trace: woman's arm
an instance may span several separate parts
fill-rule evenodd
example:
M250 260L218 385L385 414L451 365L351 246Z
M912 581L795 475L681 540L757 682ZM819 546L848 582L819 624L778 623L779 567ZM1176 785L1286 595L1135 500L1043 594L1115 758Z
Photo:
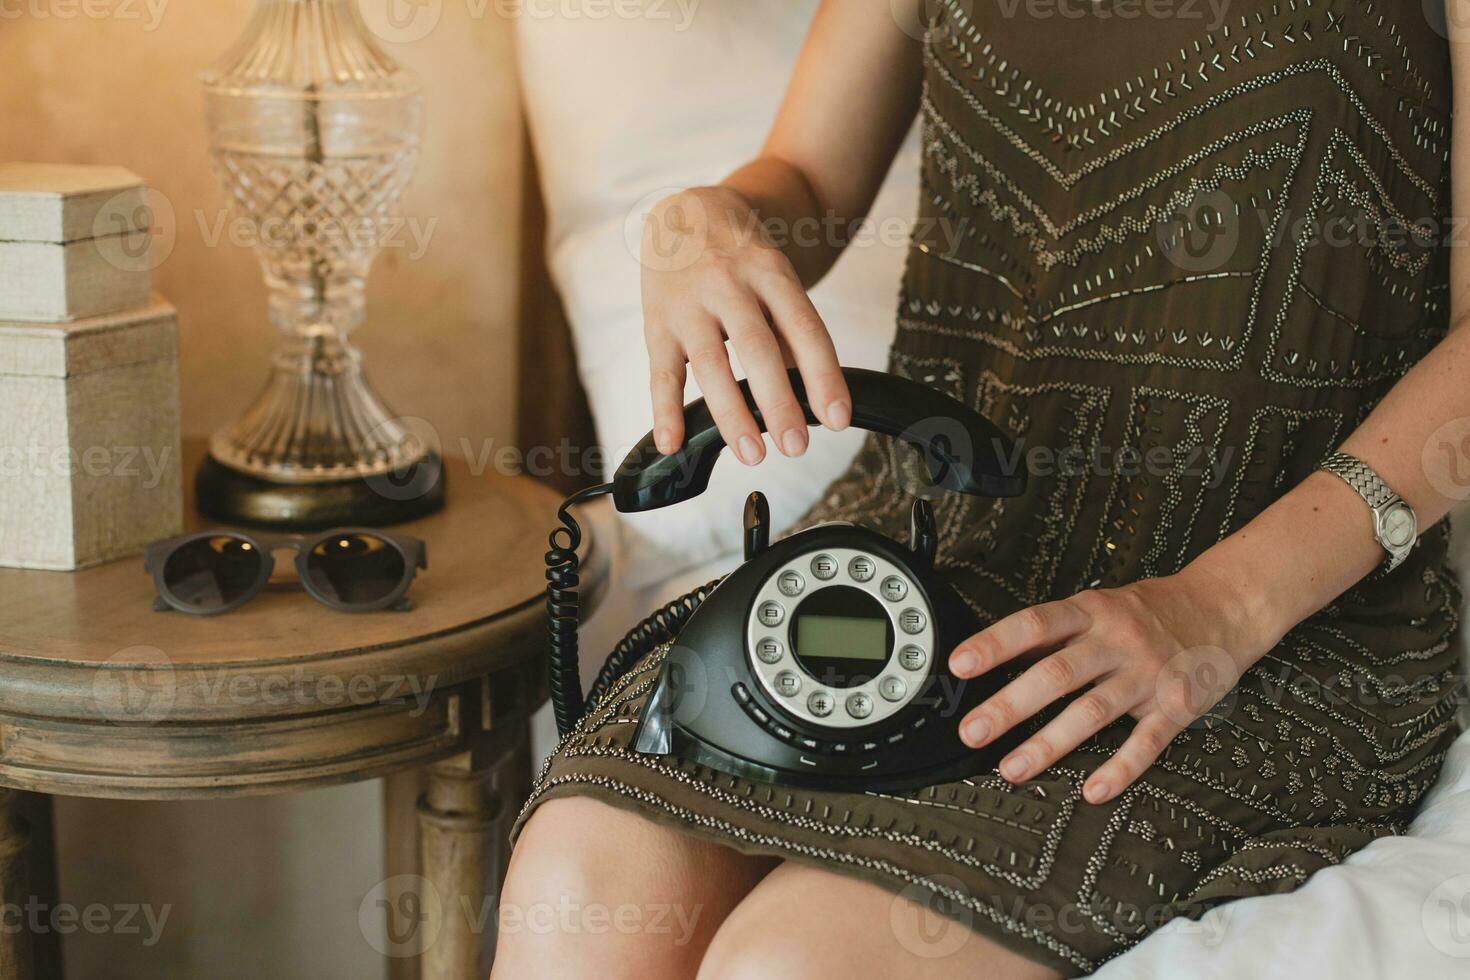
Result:
M691 368L727 443L744 463L755 464L765 455L759 429L737 388L725 343L728 338L746 374L772 439L785 455L800 455L807 446L806 423L785 373L789 362L798 367L818 418L831 429L846 428L852 408L828 330L804 292L832 266L854 228L864 217L917 110L920 88L920 50L893 18L889 0L824 0L814 19L780 111L760 155L714 187L690 189L659 202L644 228L642 288L657 446L667 454L682 444L685 370Z
M1029 608L996 623L956 648L950 666L958 676L974 676L1017 657L1056 649L961 721L961 734L970 745L983 745L1047 705L1087 684L1093 687L1002 762L1002 774L1013 781L1029 778L1126 713L1138 722L1118 752L1086 779L1084 797L1095 804L1113 797L1145 771L1175 736L1228 692L1242 672L1266 654L1291 629L1379 566L1387 555L1374 536L1371 512L1361 497L1337 476L1317 471L1232 535L1210 548L1179 573L1117 589L1088 591L1066 600ZM1470 271L1462 235L1451 239L1451 328L1447 336L1396 384L1340 448L1366 462L1415 509L1421 530L1441 520L1470 490L1459 468L1470 464ZM1454 105L1470 107L1470 0L1450 0ZM1452 211L1459 217L1470 215L1470 112L1456 112L1452 145ZM1453 37L1457 23L1466 40Z

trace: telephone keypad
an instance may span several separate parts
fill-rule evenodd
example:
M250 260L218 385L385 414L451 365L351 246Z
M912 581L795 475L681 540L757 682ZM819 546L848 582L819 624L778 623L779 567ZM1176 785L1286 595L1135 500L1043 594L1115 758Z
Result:
M746 636L748 664L756 681L791 720L836 733L878 724L906 710L925 688L935 640L935 628L925 594L905 564L880 552L857 547L832 547L801 553L772 569L749 607ZM874 660L865 678L861 671L851 674L851 681L835 682L812 671L797 644L798 625L807 629L802 610L829 589L857 590L871 597L873 613L887 619L888 646L883 661ZM825 614L812 613L814 622Z

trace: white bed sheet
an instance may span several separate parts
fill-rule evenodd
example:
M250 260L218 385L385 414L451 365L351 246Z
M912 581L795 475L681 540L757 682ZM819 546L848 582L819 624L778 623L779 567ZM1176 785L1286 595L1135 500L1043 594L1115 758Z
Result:
M661 192L718 178L756 150L775 109L816 0L703 0L688 23L660 16L593 19L562 14L519 19L523 85L551 223L550 264L570 316L586 385L603 444L613 449L631 444L649 428L636 255L639 217ZM1470 977L1470 738L1469 733L1458 741L1442 776L1408 835L1379 841L1290 894L1232 902L1197 922L1176 921L1100 970L1100 977L1328 977L1356 980L1384 977ZM768 492L777 521L793 521L853 457L859 436L823 434L800 461L773 456L755 472L724 460L703 498L635 520L619 519L602 507L594 526L613 552L612 586L584 633L584 650L604 651L652 607L736 564L741 500L751 488ZM892 336L894 301L905 249L891 239L851 250L813 295L834 330L844 363L881 367ZM910 140L873 212L878 222L901 222L915 211L918 152ZM1466 536L1457 541L1459 567L1468 568ZM649 12L675 10L675 5L649 2Z

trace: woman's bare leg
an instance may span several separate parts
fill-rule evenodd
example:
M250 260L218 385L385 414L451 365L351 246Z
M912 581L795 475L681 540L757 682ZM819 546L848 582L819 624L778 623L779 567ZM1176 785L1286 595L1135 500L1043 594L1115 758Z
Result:
M708 947L697 980L871 980L951 980L959 976L990 980L1042 980L1060 975L983 937L969 928L872 884L815 868L786 862L764 878L727 918Z
M741 900L778 863L773 859L758 859L669 830L629 812L588 798L568 797L542 803L525 826L513 854L501 900L498 947L491 980L621 980L627 978L682 980L693 976L715 931Z

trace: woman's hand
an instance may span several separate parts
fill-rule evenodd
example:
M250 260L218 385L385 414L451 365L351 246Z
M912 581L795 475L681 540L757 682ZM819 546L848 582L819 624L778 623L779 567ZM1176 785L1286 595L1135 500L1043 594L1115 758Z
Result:
M642 291L657 448L667 455L683 444L683 412L686 365L691 368L725 442L745 464L754 465L765 456L760 430L737 385L724 342L728 337L746 374L768 432L785 456L801 456L808 444L807 423L787 377L788 363L799 368L815 416L829 428L840 431L851 422L851 402L830 335L787 256L772 242L755 211L741 194L723 186L679 192L656 205L645 225L642 243Z
M950 669L959 678L973 678L1017 658L1040 658L1030 668L968 714L959 724L962 741L977 748L989 743L1050 704L1087 685L1092 686L1000 762L1001 775L1013 783L1033 777L1125 713L1137 720L1132 732L1114 755L1088 777L1082 790L1087 801L1098 804L1112 798L1142 775L1178 733L1205 713L1234 687L1243 671L1274 647L1280 636L1261 633L1261 622L1246 613L1246 604L1226 590L1221 579L1191 569L1115 589L1085 591L1070 598L1029 607L1004 618L960 644L950 656Z

